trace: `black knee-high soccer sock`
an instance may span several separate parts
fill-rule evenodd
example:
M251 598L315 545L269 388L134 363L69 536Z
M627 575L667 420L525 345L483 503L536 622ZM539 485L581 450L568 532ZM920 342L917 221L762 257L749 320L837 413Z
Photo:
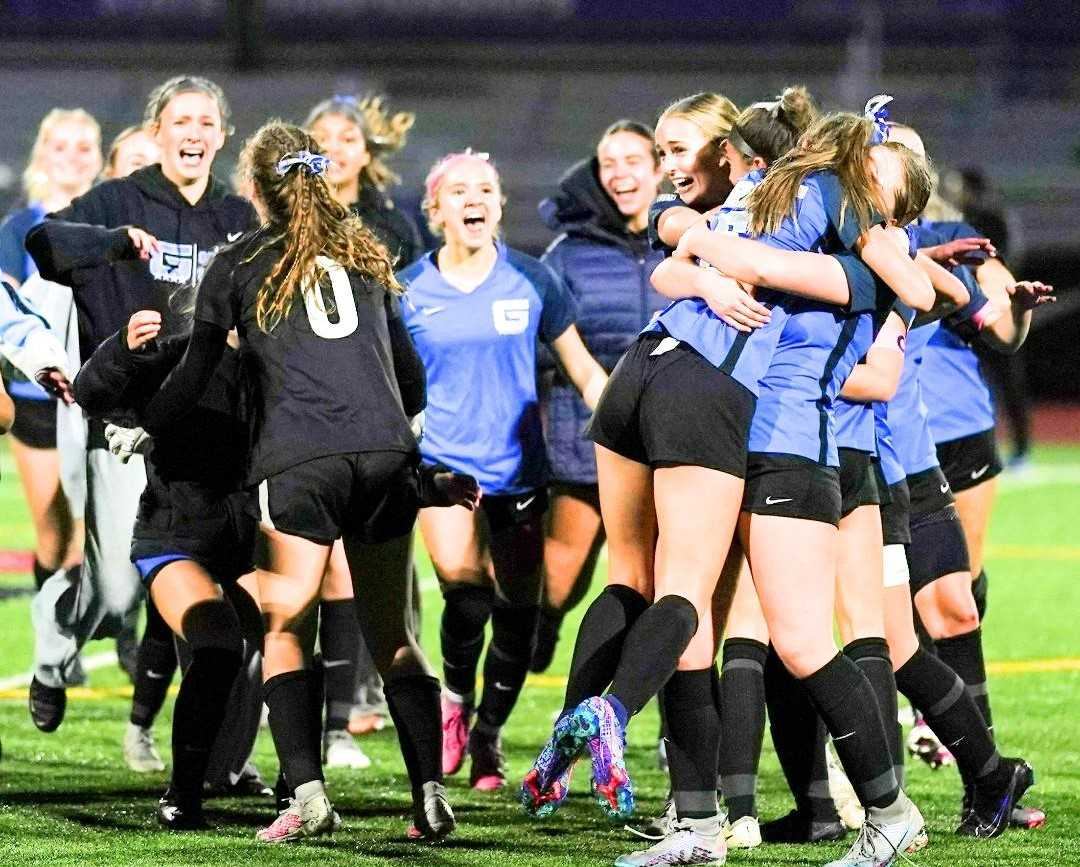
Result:
M440 684L437 678L425 675L412 675L387 680L384 687L389 712L395 724L402 755L408 774L414 798L421 792L423 784L429 782L443 782L441 763L442 737L440 702Z
M506 722L515 704L526 679L531 661L539 609L539 605L517 605L496 601L492 611L492 637L484 659L484 683L481 700L477 710L477 727L482 733L493 734Z
M338 731L346 729L354 698L355 676L355 665L361 640L354 599L320 602L319 637L322 657L326 706L325 731Z
M969 785L997 769L999 758L994 742L972 697L960 677L941 660L920 649L896 672L896 681L899 688L910 701L923 712L926 721L943 743L955 756L964 784Z
M719 680L721 732L719 768L724 796L730 821L734 821L744 816L756 816L755 798L758 769L766 719L764 669L768 646L752 639L734 638L724 642L721 675Z
M988 603L988 577L984 569L979 574L976 580L973 582L972 591L979 617L980 624L984 621Z
M305 783L323 780L319 749L320 732L312 712L312 706L321 708L321 698L315 682L316 678L311 670L298 670L276 675L264 683L265 702L269 710L269 724L280 763L290 789L294 790Z
M897 687L887 643L884 638L873 637L854 640L843 648L843 652L858 665L873 687L884 727L898 783L903 787L904 777L904 752L901 727L898 720L898 706Z
M130 722L144 728L152 726L165 701L169 687L178 665L177 653L173 632L165 622L148 594L146 601L146 626L138 650Z
M627 634L638 619L649 606L649 602L638 592L624 585L611 584L598 594L587 609L579 628L575 643L562 712L570 711L585 699L602 693L610 684L617 668Z
M312 748L321 761L321 754L323 739L323 712L325 700L325 673L321 654L317 654L313 657L309 675L309 696L308 714L310 719L309 730L313 739Z
M721 740L717 755L717 768L715 784L718 797L722 799L722 782L720 768L722 763L721 754L723 746L722 697L720 671L715 664L711 669L711 685L713 700L717 713L717 717L721 722ZM662 707L662 700L658 703Z
M840 821L829 790L825 750L826 730L806 688L785 667L774 649L770 645L764 667L764 684L770 727L775 750L795 801L797 810L812 823L832 825Z
M444 674L444 683L447 690L470 700L475 690L476 671L483 648L485 627L491 615L495 596L492 588L461 584L453 586L444 592L444 608L441 621L441 640Z
M651 698L659 692L675 670L679 659L697 630L698 620L696 609L686 598L676 595L667 595L658 600L645 611L627 633L621 655L608 696L623 724L640 711Z
M992 731L993 727L980 627L970 632L954 637L939 639L935 642L938 657L962 678L975 701L988 729Z
M238 651L209 647L193 648L192 661L181 682L174 708L172 739L173 762L171 791L181 804L192 805L201 803L203 785L212 746L224 720L227 700L241 663L241 655Z
M57 568L50 568L44 565L35 557L32 564L32 571L35 589L39 591L43 585L57 570Z
M872 687L857 665L842 654L838 655L802 681L831 735L837 754L862 805L867 808L885 808L896 802L900 791L893 767L880 713Z
M661 690L668 715L667 751L673 799L678 817L682 819L700 819L715 816L718 811L714 772L720 740L720 723L713 697L712 682L714 666L708 669L674 672Z

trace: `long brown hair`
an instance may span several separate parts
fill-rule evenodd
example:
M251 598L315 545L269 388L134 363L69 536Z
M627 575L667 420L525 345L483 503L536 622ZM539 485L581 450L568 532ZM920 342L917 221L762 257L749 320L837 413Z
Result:
M299 127L275 119L264 125L245 144L241 164L250 172L255 191L266 211L266 240L249 260L268 247L284 241L284 251L258 291L256 306L256 320L259 328L268 334L288 316L303 284L316 275L316 256L326 256L347 269L374 280L396 293L402 290L395 278L390 253L349 209L335 201L323 177L305 165L297 165L281 174L277 167L282 158L303 151L318 155L319 151L314 139Z
M845 193L845 200L841 210L842 221L849 206L862 230L869 227L874 211L890 216L902 225L914 219L924 208L932 188L928 164L911 150L898 143L884 143L901 157L904 169L904 183L896 191L893 212L888 215L870 168L869 154L874 126L874 120L848 113L832 113L823 117L810 126L793 149L773 163L765 179L750 194L746 205L751 215L750 231L756 235L776 232L785 218L793 213L799 186L808 175L816 171L831 170L838 176Z
M792 148L799 137L818 116L818 112L808 91L803 85L786 87L775 101L755 103L740 113L731 128L730 138L740 137L753 153L769 165Z

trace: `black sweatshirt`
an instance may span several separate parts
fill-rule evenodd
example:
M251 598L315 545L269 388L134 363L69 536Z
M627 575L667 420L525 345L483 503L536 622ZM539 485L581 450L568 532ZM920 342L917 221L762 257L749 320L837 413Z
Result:
M250 202L232 193L212 177L203 197L192 206L163 174L159 165L151 165L124 178L103 182L28 232L25 244L44 278L72 287L78 313L81 356L88 359L100 342L124 326L132 313L140 309L155 309L163 315L162 337L186 330L187 319L169 301L179 289L187 302L214 250L258 224ZM139 259L128 238L127 227L141 228L158 239L161 249L147 262Z

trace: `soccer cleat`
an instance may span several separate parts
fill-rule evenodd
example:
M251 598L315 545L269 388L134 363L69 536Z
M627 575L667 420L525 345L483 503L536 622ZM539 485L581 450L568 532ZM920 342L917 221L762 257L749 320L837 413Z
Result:
M761 845L762 837L757 817L747 815L739 818L734 823L724 822L724 833L726 844L729 849L752 849Z
M556 721L552 736L542 750L523 780L519 798L526 813L541 818L554 813L562 804L568 795L573 766L579 756L579 746L570 732L568 714Z
M129 769L138 773L162 772L165 768L164 763L155 746L151 729L142 727L129 722L123 740L123 754L124 760Z
M831 842L842 839L846 833L845 825L838 821L813 821L810 816L796 809L780 818L762 823L760 827L762 840L769 843L801 844L806 843Z
M185 805L181 804L170 788L162 797L158 803L156 812L159 825L171 831L193 831L208 830L210 827L203 814L201 804L195 803Z
M995 787L976 784L970 810L966 812L956 832L960 835L979 838L992 838L1000 835L1008 825L1015 805L1023 795L1035 783L1034 772L1028 763L1019 758L1006 758L1001 760L1005 766L1004 781Z
M849 850L842 858L828 863L825 867L887 867L906 857L905 853L917 840L924 829L924 820L915 804L908 801L904 818L897 823L879 824L867 817L858 836Z
M326 766L332 768L348 768L356 770L366 769L371 766L371 760L363 751L348 731L344 730L328 730L325 734L323 744L323 761Z
M452 775L457 773L463 765L469 738L469 730L472 713L472 707L463 703L451 701L444 694L441 701L443 738L442 757L442 770L444 775Z
M673 799L669 796L662 813L649 819L639 828L635 828L628 825L624 826L626 830L635 836L650 840L661 840L671 833L677 820L677 814Z
M467 750L471 759L470 778L470 786L479 791L493 791L501 789L506 786L505 765L499 736L482 735L475 728L469 735Z
M908 735L906 743L908 751L911 755L923 761L934 770L956 763L950 751L940 741L923 719L921 715L917 715L915 723Z
M680 820L675 822L669 834L648 849L620 856L615 862L616 867L657 867L665 865L725 864L727 849L722 830L717 817L709 820Z
M632 784L625 766L623 756L625 740L624 733L611 705L603 698L594 696L581 702L568 717L570 733L578 743L585 742L591 755L595 797L602 810L612 819L625 819L632 815L634 810L634 796Z
M431 781L422 785L422 797L414 806L414 821L407 833L409 839L418 841L439 842L456 829L456 820L445 793L445 789L442 783Z
M35 726L41 731L47 733L55 731L63 721L66 708L66 690L62 688L50 687L40 682L37 678L33 676L29 688L29 709L31 718Z
M279 843L290 842L304 838L332 834L340 825L340 820L325 793L310 797L302 803L294 798L287 809L280 813L272 824L256 833L256 839L265 843Z
M1033 807L1026 807L1017 803L1013 808L1010 818L1010 826L1018 828L1028 830L1040 828L1046 824L1046 814L1042 809Z

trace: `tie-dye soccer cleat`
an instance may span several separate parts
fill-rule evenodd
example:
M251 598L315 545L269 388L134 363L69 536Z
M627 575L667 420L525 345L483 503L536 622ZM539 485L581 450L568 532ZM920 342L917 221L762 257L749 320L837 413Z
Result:
M575 741L586 743L591 754L595 797L602 810L610 819L628 819L633 813L635 804L632 784L626 769L623 757L625 740L624 733L611 705L604 698L595 696L581 702L568 717L569 726Z
M562 805L568 794L573 767L585 744L575 739L571 733L568 714L557 721L551 737L524 778L519 795L522 806L529 815L541 818L551 815Z

